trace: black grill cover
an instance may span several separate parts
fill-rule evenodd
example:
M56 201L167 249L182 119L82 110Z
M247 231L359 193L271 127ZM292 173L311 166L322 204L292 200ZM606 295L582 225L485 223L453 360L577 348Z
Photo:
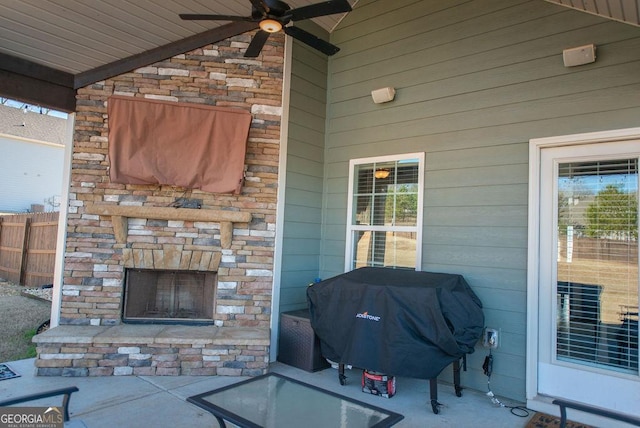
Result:
M311 324L320 341L322 355L332 361L346 364L391 375L428 379L435 378L447 366L467 353L473 353L475 345L482 335L484 320L481 302L461 275L412 271L399 269L366 267L333 277L310 286L307 290Z

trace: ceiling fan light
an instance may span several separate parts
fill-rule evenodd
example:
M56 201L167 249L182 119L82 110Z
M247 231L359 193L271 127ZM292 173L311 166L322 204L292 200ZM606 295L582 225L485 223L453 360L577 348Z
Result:
M264 19L266 20L262 20L259 24L259 27L264 31L270 33L274 33L280 31L282 28L282 24L279 22L275 20L271 19Z

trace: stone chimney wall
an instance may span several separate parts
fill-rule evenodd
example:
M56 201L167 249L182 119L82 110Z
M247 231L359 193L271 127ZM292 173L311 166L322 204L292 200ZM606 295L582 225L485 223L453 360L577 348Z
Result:
M246 327L269 327L270 321L276 215L276 198L282 105L284 35L279 34L271 36L260 58L246 58L242 56L253 34L249 33L179 55L88 86L78 90L63 282L60 325L120 325L125 267L140 254L177 254L186 268L201 269L202 263L194 263L193 258L214 260L218 274L218 292L214 318L217 326ZM107 99L112 94L160 100L239 108L251 112L253 118L247 147L245 183L240 195L216 194L170 186L113 184L109 179ZM114 222L123 220L109 215L95 214L97 206L171 207L177 197L202 199L202 210L231 210L251 214L251 221L230 223L176 219L129 218L118 226L126 228L126 242L116 238ZM221 235L232 238L223 244Z

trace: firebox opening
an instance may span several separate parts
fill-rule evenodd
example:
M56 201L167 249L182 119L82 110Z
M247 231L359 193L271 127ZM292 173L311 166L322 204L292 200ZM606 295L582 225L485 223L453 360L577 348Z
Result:
M125 295L123 309L123 322L134 323L182 324L213 324L213 318L215 305L216 273L211 272L168 270L127 269L125 283Z

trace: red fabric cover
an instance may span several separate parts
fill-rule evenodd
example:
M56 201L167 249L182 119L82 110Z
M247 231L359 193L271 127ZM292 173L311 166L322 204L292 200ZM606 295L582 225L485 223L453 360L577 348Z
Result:
M202 190L213 193L239 193L243 182L246 146L252 115L244 110L183 103L159 101L122 96L111 96L108 100L108 107L110 178L112 182L126 184L153 184L170 185Z

